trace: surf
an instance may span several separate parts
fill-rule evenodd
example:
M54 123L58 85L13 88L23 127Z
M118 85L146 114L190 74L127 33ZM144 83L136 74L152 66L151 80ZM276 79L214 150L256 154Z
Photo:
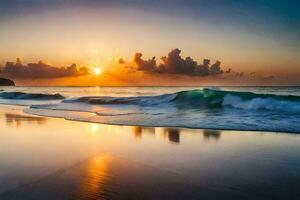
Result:
M129 105L150 107L169 106L178 106L183 108L192 109L202 108L211 109L230 107L237 109L275 110L282 111L289 111L295 113L300 113L300 96L267 94L260 94L249 92L229 91L210 89L205 88L201 90L180 91L179 92L154 96L119 97L103 96L79 97L62 100L65 103L83 103L93 105L108 105L113 106Z
M38 115L64 118L70 120L109 124L124 125L157 126L197 128L236 130L245 130L268 131L300 133L300 96L279 93L277 94L265 92L239 91L211 88L184 90L168 93L168 91L154 95L140 95L133 88L132 94L136 93L136 95L130 96L107 96L103 95L84 96L61 93L55 93L55 88L48 93L38 92L12 92L4 91L0 92L0 100L10 104L25 105L24 111L28 113Z

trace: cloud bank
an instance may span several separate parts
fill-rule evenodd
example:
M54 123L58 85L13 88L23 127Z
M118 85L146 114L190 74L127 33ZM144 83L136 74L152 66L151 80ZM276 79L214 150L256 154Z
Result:
M153 73L174 74L178 74L198 76L203 76L223 74L224 72L221 67L221 62L217 61L211 65L209 59L204 59L202 64L198 64L194 59L190 57L182 58L180 54L181 54L181 50L177 48L170 51L167 56L161 57L161 64L157 65L156 58L154 57L145 61L142 57L142 53L135 53L133 60L136 66L136 71L142 71L146 73ZM229 73L232 71L228 68L224 73ZM127 67L132 69L132 66Z
M67 67L55 67L40 61L37 63L30 63L26 65L23 65L20 60L21 59L17 59L16 63L12 62L7 62L3 69L2 68L1 73L4 73L10 75L14 77L25 78L51 78L72 77L77 77L89 74L89 69L85 67L77 67L75 63Z

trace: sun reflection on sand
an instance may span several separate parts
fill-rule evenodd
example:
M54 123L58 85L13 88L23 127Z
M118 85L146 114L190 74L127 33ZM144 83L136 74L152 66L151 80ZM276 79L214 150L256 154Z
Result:
M100 125L98 124L90 124L90 129L91 133L95 133L99 132L100 128Z
M112 158L110 155L106 154L106 155L97 156L90 160L88 165L87 166L85 176L82 178L79 190L79 198L77 199L89 199L92 197L96 199L102 199L105 194L105 186L109 181L110 177L109 172L109 163L111 162Z

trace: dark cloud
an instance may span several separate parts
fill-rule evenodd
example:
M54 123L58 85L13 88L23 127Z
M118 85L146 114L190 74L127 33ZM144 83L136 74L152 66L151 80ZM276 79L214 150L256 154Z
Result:
M226 70L225 73L231 73L232 69L230 68Z
M221 62L217 61L211 65L209 59L204 59L202 64L198 64L194 59L190 57L182 58L180 54L181 54L181 50L177 48L170 51L167 56L161 58L162 63L157 66L155 56L151 59L146 60L142 59L142 53L136 53L133 60L137 66L137 71L142 71L148 73L156 73L177 74L181 74L199 76L217 75L223 73L223 70L221 68ZM230 74L231 70L230 69L225 72Z
M168 73L187 74L189 74L194 73L196 68L197 68L197 62L192 59L191 57L187 57L184 59L180 56L181 50L177 49L172 49L168 54L168 56L164 57L161 58L162 62L163 62L159 67L160 71Z
M210 74L215 75L215 74L219 74L223 73L223 70L221 68L221 62L220 61L216 61L210 68Z
M14 76L14 77L27 78L50 78L71 77L76 77L80 76L87 75L89 72L88 68L84 67L77 68L76 64L69 65L71 66L67 67L55 67L47 64L41 61L37 63L30 63L24 66L18 58L16 63L12 62L7 62L3 69L2 68L1 73L3 73Z
M142 54L140 53L135 53L133 61L137 64L137 70L142 71L155 71L157 67L156 66L156 61L154 56L152 59L147 60L143 60L142 58Z
M118 63L121 64L125 64L125 62L123 58L119 58Z

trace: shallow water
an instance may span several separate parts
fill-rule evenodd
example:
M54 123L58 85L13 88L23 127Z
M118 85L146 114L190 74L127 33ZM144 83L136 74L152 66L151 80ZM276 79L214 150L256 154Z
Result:
M191 129L163 128L132 126L115 126L71 121L54 118L47 118L28 115L22 112L19 107L0 107L0 199L98 199L299 199L300 175L300 135L296 134L282 133L239 131L226 131Z

